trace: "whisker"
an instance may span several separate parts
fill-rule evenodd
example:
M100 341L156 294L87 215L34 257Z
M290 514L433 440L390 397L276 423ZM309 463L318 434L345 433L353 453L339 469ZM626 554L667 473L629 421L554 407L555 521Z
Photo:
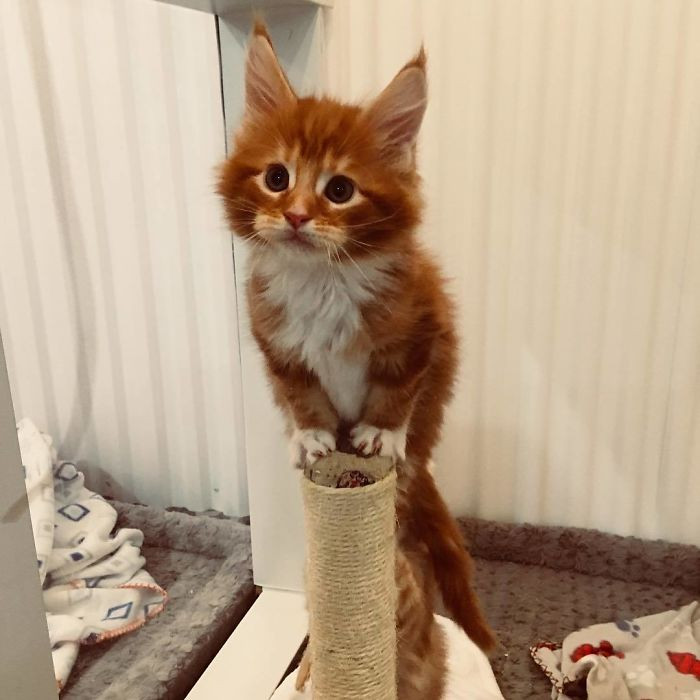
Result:
M362 241L348 237L347 240L357 245L362 246L366 248L373 249L379 249L379 246L372 245Z
M256 209L239 206L235 206L230 208L234 211L246 213L257 214L258 212Z
M351 263L355 266L358 271L364 278L371 289L375 289L375 285L371 282L367 276L361 268L347 251L346 249L341 247L340 250L347 256Z
M253 244L253 250L257 250L265 248L269 244L265 240L260 237L254 236L248 236L245 240Z
M348 251L341 247L340 250L345 253L348 258L357 269L366 281L370 289L376 292L378 291L375 285L369 280L364 272L348 252ZM391 316L393 316L393 312L379 297L377 294L376 302L377 300L380 304L387 312Z
M339 246L343 244L337 241L332 238L332 235L339 233L340 229L317 226L318 233L327 236L335 246ZM380 246L375 246L360 240L347 236L342 236L345 240L366 248L380 249Z
M348 229L366 227L370 227L376 224L389 220L395 216L398 212L396 211L391 214L385 217L380 218L372 221L366 222L359 224L352 224L346 225L342 228Z

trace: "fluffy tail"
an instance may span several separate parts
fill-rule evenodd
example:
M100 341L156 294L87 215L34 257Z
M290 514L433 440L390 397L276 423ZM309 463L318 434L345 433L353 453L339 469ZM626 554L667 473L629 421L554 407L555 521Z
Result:
M430 473L424 468L418 468L411 477L408 498L410 513L408 521L412 536L427 546L435 576L445 606L454 620L483 651L490 651L495 645L495 637L484 617L475 594L471 586L472 562L457 524L449 512Z

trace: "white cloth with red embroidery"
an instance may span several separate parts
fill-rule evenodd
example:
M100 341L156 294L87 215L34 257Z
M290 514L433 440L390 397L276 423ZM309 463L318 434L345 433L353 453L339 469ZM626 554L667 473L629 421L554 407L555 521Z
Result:
M532 657L550 679L553 685L552 696L553 700L568 700L574 697L586 697L590 700L700 700L700 603L694 602L678 609L635 619L594 625L568 635L561 645L543 642L531 648Z
M80 644L91 644L115 637L138 628L147 620L161 612L167 600L167 595L143 568L145 560L140 551L144 536L139 530L123 528L113 532L117 519L116 510L100 496L84 487L84 477L71 462L58 462L50 437L40 432L30 420L24 419L17 424L18 436L37 556L38 571L42 586L55 673L59 689L63 688L77 657Z

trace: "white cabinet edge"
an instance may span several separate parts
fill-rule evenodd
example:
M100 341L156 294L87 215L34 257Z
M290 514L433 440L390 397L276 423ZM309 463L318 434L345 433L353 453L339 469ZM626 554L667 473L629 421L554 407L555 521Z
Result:
M265 589L225 643L188 695L186 700L209 700L226 697L238 700L268 700L277 687L307 634L308 620L304 596L298 593Z
M162 3L191 9L222 16L232 12L280 7L299 6L309 6L332 7L335 0L156 0Z

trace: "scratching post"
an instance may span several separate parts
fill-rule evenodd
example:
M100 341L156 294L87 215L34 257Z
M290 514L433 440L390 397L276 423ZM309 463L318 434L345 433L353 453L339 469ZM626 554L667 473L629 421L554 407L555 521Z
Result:
M347 454L336 452L320 460L305 472L302 482L307 548L307 569L306 578L312 691L314 700L397 700L396 659L395 508L396 474L388 459L379 457L363 459Z

